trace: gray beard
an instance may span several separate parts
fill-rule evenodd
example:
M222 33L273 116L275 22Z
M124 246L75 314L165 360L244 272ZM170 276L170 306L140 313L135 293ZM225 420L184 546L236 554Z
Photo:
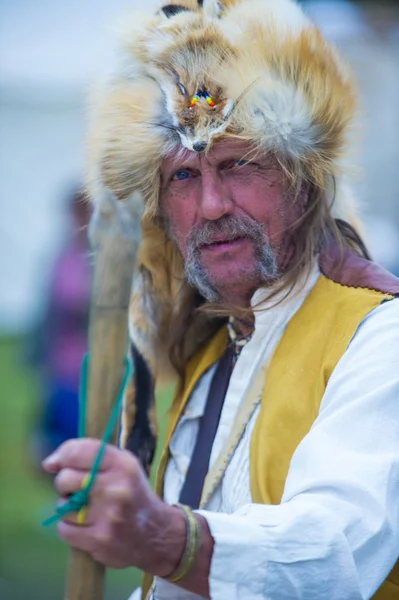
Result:
M259 285L273 283L278 276L277 262L274 252L264 231L262 225L247 217L234 217L226 215L215 221L208 221L204 226L194 227L190 230L187 246L187 257L185 263L185 273L188 284L197 289L208 302L217 303L221 302L221 296L216 286L211 282L208 274L200 259L200 249L203 244L210 243L216 234L222 234L229 238L245 237L251 240L254 246L255 256L255 269L251 276L258 279Z

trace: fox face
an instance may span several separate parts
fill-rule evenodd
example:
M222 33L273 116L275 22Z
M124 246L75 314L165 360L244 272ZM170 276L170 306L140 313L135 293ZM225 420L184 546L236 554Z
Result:
M230 113L233 102L227 98L221 86L204 78L196 77L184 77L168 69L165 78L160 80L165 99L165 106L170 118L170 128L176 136L178 136L183 147L196 152L204 152L208 148L213 137L222 134L228 125Z
M218 74L222 66L229 62L234 53L214 26L210 25L204 28L186 30L179 40L174 40L164 53L156 58L149 67L151 74L161 87L165 101L165 108L169 118L170 128L179 139L182 146L193 151L201 152L206 151L213 137L223 133L228 126L234 100L229 98L225 87L220 83Z
M128 74L130 81L141 76L152 78L162 90L164 101L164 114L160 114L156 124L163 129L163 137L179 142L185 148L198 152L206 151L213 137L223 134L228 125L233 102L218 77L219 71L235 56L235 52L221 32L218 24L220 11L225 7L217 0L177 0L162 7L154 16L143 22L136 21L134 30L127 33L126 39ZM233 3L238 0L225 0Z

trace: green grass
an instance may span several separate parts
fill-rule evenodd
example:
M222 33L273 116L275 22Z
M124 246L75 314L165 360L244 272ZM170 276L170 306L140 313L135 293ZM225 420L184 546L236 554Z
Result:
M51 514L56 501L56 495L52 488L51 481L34 467L29 441L40 402L37 378L21 364L19 339L0 339L0 475L1 479L0 498L0 598L7 600L54 600L63 598L63 592L68 550L66 546L57 539L55 527L42 528L41 521ZM110 600L125 600L139 583L140 575L137 571L131 569L122 571L108 571L105 597ZM166 411L171 395L169 390L158 397L160 423L164 424Z

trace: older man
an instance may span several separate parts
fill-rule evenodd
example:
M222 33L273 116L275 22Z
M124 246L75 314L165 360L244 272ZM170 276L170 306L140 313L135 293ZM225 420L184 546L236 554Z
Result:
M203 8L170 6L149 21L151 26L140 42L142 50L161 53L166 66L161 78L158 70L161 59L120 76L106 95L99 114L93 163L102 175L102 181L123 199L135 187L142 189L145 203L140 260L132 296L131 330L136 367L145 375L126 396L123 441L148 467L151 389L148 376L160 377L168 357L179 379L154 494L137 459L129 451L108 447L92 492L84 528L71 515L58 525L61 538L110 567L138 566L145 572L144 595L155 600L204 598L342 600L399 598L397 561L399 544L399 424L397 404L399 393L399 281L370 261L340 183L344 137L354 103L347 75L316 31L292 2L222 2L223 13L211 14L206 1ZM98 441L86 439L67 442L45 461L45 470L56 474L55 486L62 498L79 488L97 453ZM183 123L177 124L166 76L179 86L187 120L210 128L202 143L188 141ZM197 89L187 91L173 66L176 54L194 70L199 67ZM218 34L234 49L219 61L206 49ZM211 122L220 101L224 123L215 134ZM251 8L252 21L244 18L243 5ZM332 197L332 180L337 184L335 204Z

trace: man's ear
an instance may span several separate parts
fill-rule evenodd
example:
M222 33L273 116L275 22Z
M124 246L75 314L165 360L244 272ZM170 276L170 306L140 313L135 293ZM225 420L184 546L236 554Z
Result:
M312 188L310 182L302 182L299 189L294 187L291 192L292 196L290 197L293 199L288 201L288 209L290 213L290 217L291 223L299 221L304 215L309 206L309 200Z
M298 203L302 210L305 210L307 207L311 191L311 184L308 182L302 182L297 199Z

